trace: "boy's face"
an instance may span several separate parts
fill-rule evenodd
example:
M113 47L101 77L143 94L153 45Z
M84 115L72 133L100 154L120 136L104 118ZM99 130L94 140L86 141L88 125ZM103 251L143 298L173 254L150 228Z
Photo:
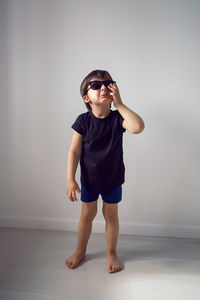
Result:
M111 91L108 86L106 89L106 86L102 85L99 90L93 90L89 85L87 95L84 96L83 99L85 102L90 104L90 106L97 105L110 106L110 104L113 100L112 96L110 95ZM93 77L90 81L103 81L106 79L101 79L97 77Z

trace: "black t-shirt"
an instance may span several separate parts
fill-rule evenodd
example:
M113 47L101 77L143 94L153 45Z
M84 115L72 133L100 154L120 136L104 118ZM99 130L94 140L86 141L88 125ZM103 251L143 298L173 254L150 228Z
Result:
M117 110L113 111L111 109L108 116L104 118L98 118L90 111L79 115L74 123L71 127L83 136L82 143L82 151L80 159L81 175L81 184L91 190L101 193L106 193L119 186L125 181L125 168L123 160L123 154L122 143L123 133L127 130L122 127L123 118Z

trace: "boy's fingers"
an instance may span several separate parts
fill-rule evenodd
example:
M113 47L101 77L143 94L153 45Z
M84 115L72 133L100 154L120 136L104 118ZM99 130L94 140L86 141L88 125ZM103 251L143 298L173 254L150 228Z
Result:
M69 198L72 202L73 201L72 194L70 192Z
M72 198L73 200L71 201L74 201L74 192L72 190L71 195L72 193Z
M80 195L81 191L79 187L78 186L77 190Z
M70 197L68 198L72 201L74 201L72 192L70 192L68 197Z
M79 186L77 187L72 190L70 190L72 191L68 193L68 196L70 200L74 202L75 201L77 201L76 192L76 191L80 194L81 194L81 190L80 190Z
M76 194L75 190L72 191L72 192L74 200L75 201L77 201Z

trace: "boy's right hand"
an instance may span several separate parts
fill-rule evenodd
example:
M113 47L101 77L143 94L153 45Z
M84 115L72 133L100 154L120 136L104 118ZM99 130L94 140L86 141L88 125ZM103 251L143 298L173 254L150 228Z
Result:
M81 194L81 190L80 190L79 186L75 180L69 180L71 181L67 181L67 194L69 198L72 202L77 201L76 192L76 191L80 194Z

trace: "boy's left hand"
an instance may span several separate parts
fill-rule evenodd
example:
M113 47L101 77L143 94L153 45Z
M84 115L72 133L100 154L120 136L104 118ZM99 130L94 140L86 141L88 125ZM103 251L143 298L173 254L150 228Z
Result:
M118 104L122 104L122 102L119 91L118 87L116 83L112 83L114 84L111 84L107 87L111 90L110 95L113 99L113 104L116 108Z

